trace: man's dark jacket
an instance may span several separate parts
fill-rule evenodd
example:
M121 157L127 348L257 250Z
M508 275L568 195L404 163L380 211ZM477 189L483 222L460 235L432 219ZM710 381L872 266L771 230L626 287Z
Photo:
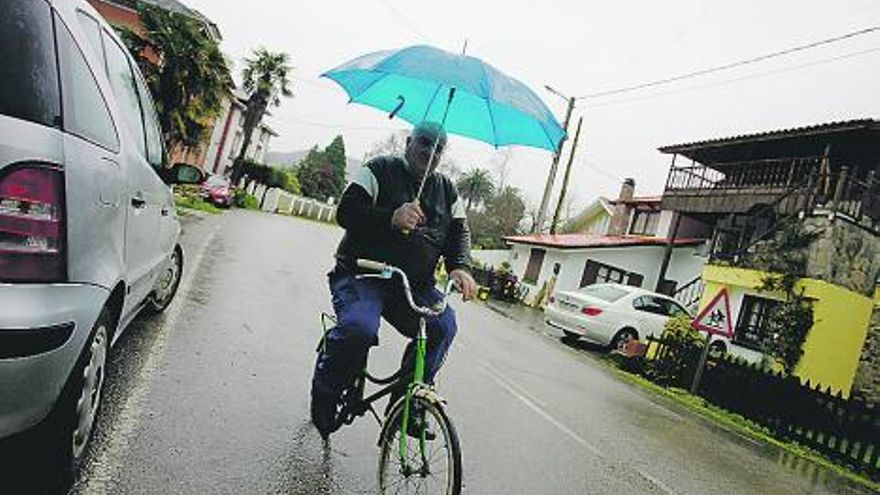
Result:
M447 272L457 269L468 269L470 264L470 235L463 207L453 182L445 176L436 172L427 177L420 201L421 208L427 219L426 224L407 234L391 227L392 213L404 203L414 201L420 182L409 170L404 159L396 157L378 157L367 162L342 194L336 214L337 221L346 231L336 253L338 265L350 274L356 272L355 259L362 258L384 262L403 269L413 285L432 284L434 271L440 256L443 256Z

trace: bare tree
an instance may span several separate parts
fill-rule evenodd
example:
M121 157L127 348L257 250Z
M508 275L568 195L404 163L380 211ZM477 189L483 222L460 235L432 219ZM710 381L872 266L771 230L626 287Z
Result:
M539 205L530 199L526 199L526 206L525 215L523 221L528 224L528 228L523 230L526 232L532 232L533 228L537 221L538 215Z
M370 150L365 153L363 160L366 162L378 156L402 156L404 152L406 144L406 139L410 132L403 130L394 132L385 139L381 141L374 143Z
M490 161L495 172L496 176L496 180L495 189L499 191L503 191L506 185L509 174L510 165L509 162L513 154L513 149L506 147L497 150Z

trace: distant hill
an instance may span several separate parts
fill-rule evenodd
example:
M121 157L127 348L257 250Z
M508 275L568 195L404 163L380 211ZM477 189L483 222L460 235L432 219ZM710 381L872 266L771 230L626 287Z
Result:
M285 168L295 168L303 158L307 155L309 150L294 150L296 151L285 152L267 151L265 158L266 163L273 166L277 166ZM363 163L362 160L350 157L346 157L346 178L351 177Z

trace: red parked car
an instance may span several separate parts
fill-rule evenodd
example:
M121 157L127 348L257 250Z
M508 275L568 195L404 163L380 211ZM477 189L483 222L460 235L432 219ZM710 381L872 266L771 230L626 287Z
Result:
M227 208L231 207L233 199L233 191L228 179L218 175L211 175L200 187L201 195L203 199L219 207Z

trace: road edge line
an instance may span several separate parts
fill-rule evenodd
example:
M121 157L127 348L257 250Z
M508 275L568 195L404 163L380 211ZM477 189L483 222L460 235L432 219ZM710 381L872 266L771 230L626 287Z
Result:
M128 451L130 440L139 425L142 414L141 406L149 391L153 375L164 356L165 343L170 332L175 326L203 260L205 253L220 229L219 222L207 236L189 266L191 267L186 278L181 283L178 292L157 328L158 336L149 348L148 357L140 371L116 420L107 435L109 439L108 445L91 464L90 476L83 483L82 492L91 495L105 495L121 467L120 461Z

